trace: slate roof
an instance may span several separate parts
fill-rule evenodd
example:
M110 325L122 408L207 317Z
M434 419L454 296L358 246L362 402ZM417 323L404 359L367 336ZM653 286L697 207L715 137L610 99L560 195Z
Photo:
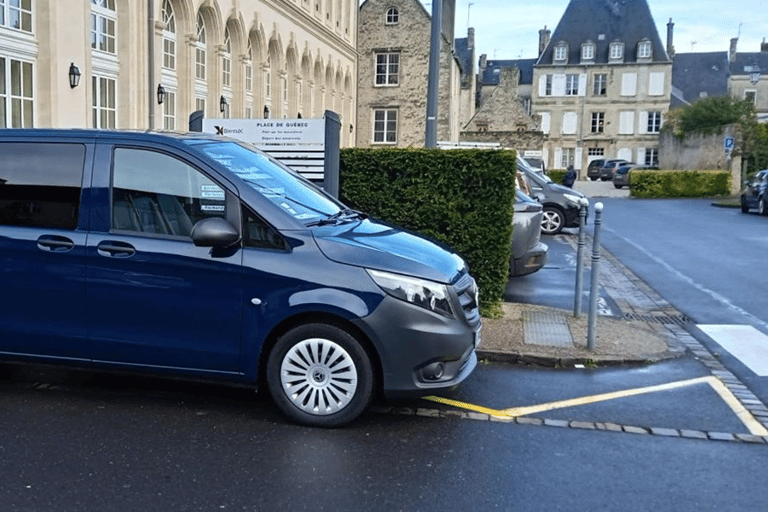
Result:
M533 82L533 69L537 59L531 59L505 60L488 60L482 78L482 85L498 85L501 68L517 67L520 71L520 85L531 85Z
M455 38L454 43L455 55L461 67L463 74L471 74L473 68L472 64L473 58L473 51L469 47L469 38Z
M729 65L728 60L728 52L695 53L679 53L674 56L672 72L672 84L674 89L671 101L671 107L683 106L694 102L702 97L701 93L706 93L706 97L728 96Z
M620 39L624 44L624 62L636 62L637 44L646 37L652 44L653 62L665 62L669 61L646 0L571 0L551 37L549 44L538 60L538 65L549 65L553 63L553 53L555 45L561 41L567 42L569 47L568 65L579 64L581 59L581 45L589 40L596 44L595 64L608 63L609 43Z
M762 76L768 75L768 52L756 52L754 53L736 53L736 58L730 65L730 72L732 76L745 75L749 75L752 67L759 66Z

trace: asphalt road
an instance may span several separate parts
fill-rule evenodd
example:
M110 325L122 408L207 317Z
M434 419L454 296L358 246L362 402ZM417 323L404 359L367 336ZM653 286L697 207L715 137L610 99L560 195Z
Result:
M265 397L246 390L211 385L35 367L0 366L0 510L7 511L378 510L457 510L743 511L765 510L768 498L764 475L768 462L768 444L697 439L697 432L743 436L749 431L713 388L702 383L568 407L556 407L558 401L700 379L710 373L695 357L690 355L649 366L559 370L483 363L463 385L442 397L466 404L501 410L546 404L549 408L526 416L527 423L503 423L461 407L425 400L378 406L348 428L333 430L312 429L289 424ZM604 245L684 313L698 322L765 320L765 280L757 275L765 250L765 219L710 207L706 201L646 201L606 199ZM533 296L539 283L556 283L555 268L546 268L528 278ZM553 267L568 264L564 243L552 236L544 241L554 246ZM762 378L748 376L746 368L736 368L752 389L761 389ZM668 436L671 428L695 437ZM724 364L739 366L725 354ZM746 313L727 306L718 295ZM551 301L564 300L552 293Z

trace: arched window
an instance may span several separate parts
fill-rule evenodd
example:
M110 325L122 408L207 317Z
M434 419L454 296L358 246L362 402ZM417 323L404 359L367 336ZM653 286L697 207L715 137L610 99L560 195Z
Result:
M167 69L176 69L176 29L174 12L171 4L169 0L164 0L162 7L162 19L164 26L162 35L163 39L163 67Z
M229 29L225 28L224 46L224 50L222 58L222 78L223 86L227 88L231 87L231 41Z
M386 24L390 25L393 24L397 24L399 21L399 10L395 7L390 7L386 13Z
M199 12L197 16L196 34L197 38L196 45L196 67L195 78L201 80L205 80L206 76L206 37L205 24L202 16Z
M91 0L91 42L92 72L91 82L92 92L92 128L113 129L117 127L117 101L116 96L119 65L118 61L116 40L117 24L117 14L114 0Z

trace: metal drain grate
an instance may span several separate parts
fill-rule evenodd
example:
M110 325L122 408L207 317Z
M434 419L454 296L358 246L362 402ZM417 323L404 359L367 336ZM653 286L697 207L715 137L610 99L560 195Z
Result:
M673 316L667 315L643 315L631 313L626 313L623 319L642 321L649 323L662 324L672 324L683 325L693 322L690 318L684 315L677 315Z

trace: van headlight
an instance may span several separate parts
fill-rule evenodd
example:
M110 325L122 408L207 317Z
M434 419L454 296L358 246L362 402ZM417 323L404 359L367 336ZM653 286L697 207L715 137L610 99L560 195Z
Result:
M451 306L447 286L439 283L377 270L365 269L376 284L389 295L404 301L421 307L449 318L455 318Z

